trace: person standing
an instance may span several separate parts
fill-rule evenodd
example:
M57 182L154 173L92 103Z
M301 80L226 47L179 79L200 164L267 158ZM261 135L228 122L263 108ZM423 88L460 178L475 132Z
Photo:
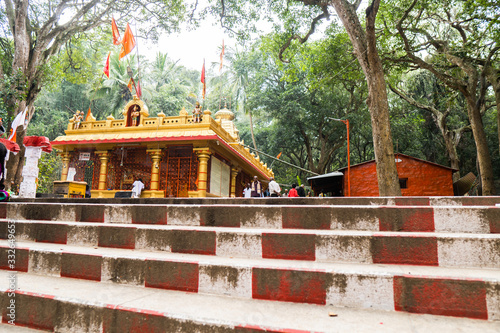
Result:
M251 185L251 197L261 197L262 195L262 187L260 182L259 181L257 176L254 176L254 179Z
M243 196L246 198L250 198L251 196L251 192L252 192L250 183L247 183L246 185L246 189L245 187L243 191Z
M296 190L299 197L305 197L306 195L305 191L304 184L303 184L299 186Z
M292 184L292 190L291 188L288 194L288 197L299 197L298 192L297 194L296 186L297 186L296 184Z
M270 180L268 188L270 193L270 196L273 197L279 197L280 195L281 189L279 185L274 179L275 178L271 177Z
M144 189L144 185L141 178L138 178L132 185L132 197L135 198L139 198L143 189Z

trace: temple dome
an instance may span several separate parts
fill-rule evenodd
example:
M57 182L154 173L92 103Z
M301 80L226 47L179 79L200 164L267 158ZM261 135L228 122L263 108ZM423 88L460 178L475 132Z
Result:
M214 116L215 116L215 119L222 119L231 121L234 120L235 117L233 112L225 107L224 108L216 112Z

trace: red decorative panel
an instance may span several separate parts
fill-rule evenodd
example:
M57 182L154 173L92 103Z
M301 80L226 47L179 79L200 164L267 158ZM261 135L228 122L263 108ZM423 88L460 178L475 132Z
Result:
M119 190L131 190L132 183L138 178L141 178L146 190L150 188L151 172L151 167L152 165L150 156L146 151L145 147L123 147L118 147L110 153L110 157L108 163L108 182L107 186L112 189Z
M192 146L172 146L168 148L163 159L160 177L161 181L161 185L160 189L165 190L166 197L188 197L188 191L193 191L197 190L198 160Z

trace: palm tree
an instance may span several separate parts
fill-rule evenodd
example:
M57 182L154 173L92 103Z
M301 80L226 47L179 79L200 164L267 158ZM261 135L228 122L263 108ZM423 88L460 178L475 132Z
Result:
M95 96L94 99L105 99L108 110L110 110L115 118L120 117L121 113L120 113L125 104L133 98L132 94L135 94L135 90L130 91L128 86L130 79L129 75L127 71L127 67L130 66L135 81L137 82L137 70L135 58L133 54L129 55L127 61L120 61L117 53L113 53L110 58L110 78L104 80L101 86L92 92Z
M224 66L229 69L221 75L221 82L229 82L229 91L234 98L237 110L242 111L249 116L250 130L253 143L255 150L257 149L253 128L252 110L247 106L247 93L250 82L249 73L256 65L257 57L254 57L252 52L240 52L236 49L235 51L228 46L225 53L225 59L229 65Z

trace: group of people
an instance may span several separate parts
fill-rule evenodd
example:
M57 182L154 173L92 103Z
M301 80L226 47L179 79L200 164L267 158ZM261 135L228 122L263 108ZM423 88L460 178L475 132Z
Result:
M311 196L311 192L306 193L304 184L297 186L297 184L292 184L290 191L286 190L282 195L281 189L278 183L271 176L268 188L264 191L262 190L262 186L257 176L253 176L255 177L251 183L247 183L245 188L243 191L243 195L245 198L258 197L270 196L271 197L302 197ZM266 190L269 193L266 196Z

